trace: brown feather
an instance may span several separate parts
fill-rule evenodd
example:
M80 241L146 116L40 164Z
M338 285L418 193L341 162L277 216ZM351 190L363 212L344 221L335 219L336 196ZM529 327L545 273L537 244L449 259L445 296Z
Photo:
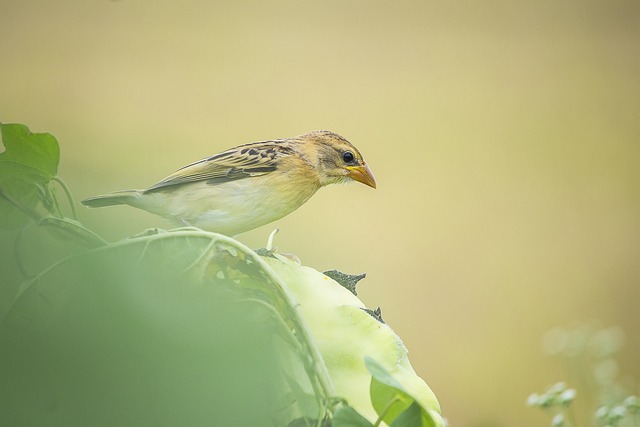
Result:
M163 189L167 187L202 181L206 181L209 185L215 185L239 179L263 175L275 171L281 158L293 154L294 150L290 146L290 140L273 140L245 144L190 164L178 170L144 192L148 193Z

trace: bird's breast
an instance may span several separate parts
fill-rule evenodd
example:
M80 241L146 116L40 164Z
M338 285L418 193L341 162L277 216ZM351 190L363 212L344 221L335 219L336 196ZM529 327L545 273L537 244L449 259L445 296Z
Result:
M207 230L232 235L241 233L279 219L294 211L309 199L318 190L319 185L311 180L302 180L283 175L279 176L266 175L237 180L215 185L199 182L182 185L167 191L148 194L156 200L148 200L149 204L146 209L171 219L180 224L188 224Z

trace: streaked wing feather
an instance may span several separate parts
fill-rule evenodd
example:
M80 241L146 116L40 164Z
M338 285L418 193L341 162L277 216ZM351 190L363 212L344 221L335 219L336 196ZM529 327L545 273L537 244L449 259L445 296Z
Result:
M263 175L276 170L280 158L292 154L293 150L286 144L282 144L287 140L277 140L245 144L188 165L178 170L144 192L150 192L172 186L201 181L206 181L210 186L244 178Z

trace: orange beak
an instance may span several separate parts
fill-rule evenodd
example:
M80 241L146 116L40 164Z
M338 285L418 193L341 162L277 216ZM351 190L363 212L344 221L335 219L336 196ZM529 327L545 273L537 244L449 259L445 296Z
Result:
M349 166L345 167L349 170L347 176L354 180L364 184L371 187L375 189L376 187L376 183L373 175L371 171L368 166L365 164L361 166Z

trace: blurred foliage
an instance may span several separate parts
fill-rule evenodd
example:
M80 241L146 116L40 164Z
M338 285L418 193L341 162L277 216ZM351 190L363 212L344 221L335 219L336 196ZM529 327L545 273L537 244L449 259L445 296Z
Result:
M321 2L261 1L212 2L200 0L74 1L5 0L0 8L0 121L29 123L33 130L49 130L66 143L59 171L80 198L120 188L144 188L181 166L240 143L295 135L312 129L327 128L341 133L360 148L380 184L374 193L350 185L323 190L298 211L278 222L280 247L322 270L331 268L368 273L367 283L358 289L359 297L375 306L384 302L384 317L402 336L417 372L429 378L453 426L547 426L548 414L522 406L522 397L560 379L564 372L554 359L539 357L539 337L554 326L597 319L626 331L625 347L618 356L620 370L640 379L640 334L637 302L640 298L640 167L640 120L640 3L635 0L585 1L394 1L329 0ZM165 227L163 220L125 207L79 213L83 223L111 241L135 234L150 226ZM10 276L11 232L0 231L0 281ZM250 248L263 245L271 225L239 237ZM6 312L9 299L0 296L0 312ZM581 384L566 381L582 393Z
M244 303L231 293L229 287L213 286L200 278L196 280L184 273L210 243L205 239L168 238L156 242L141 239L107 250L85 253L53 266L26 287L0 326L0 376L3 385L0 392L0 423L4 425L201 425L205 424L269 426L274 423L266 416L272 409L269 398L284 394L274 343L267 339L279 331L271 314L258 304Z
M575 415L572 403L577 399L577 390L569 387L563 382L553 385L543 394L535 393L529 396L527 404L549 411L553 414L551 422L552 427L573 427L593 424L602 427L634 427L640 425L640 406L637 396L630 394L630 378L620 379L618 365L615 357L622 347L624 340L624 333L617 327L604 328L594 324L585 324L574 328L563 328L557 327L549 331L544 340L545 348L549 354L564 358L572 380L581 386L580 397L586 403L580 407L587 412L579 417Z

